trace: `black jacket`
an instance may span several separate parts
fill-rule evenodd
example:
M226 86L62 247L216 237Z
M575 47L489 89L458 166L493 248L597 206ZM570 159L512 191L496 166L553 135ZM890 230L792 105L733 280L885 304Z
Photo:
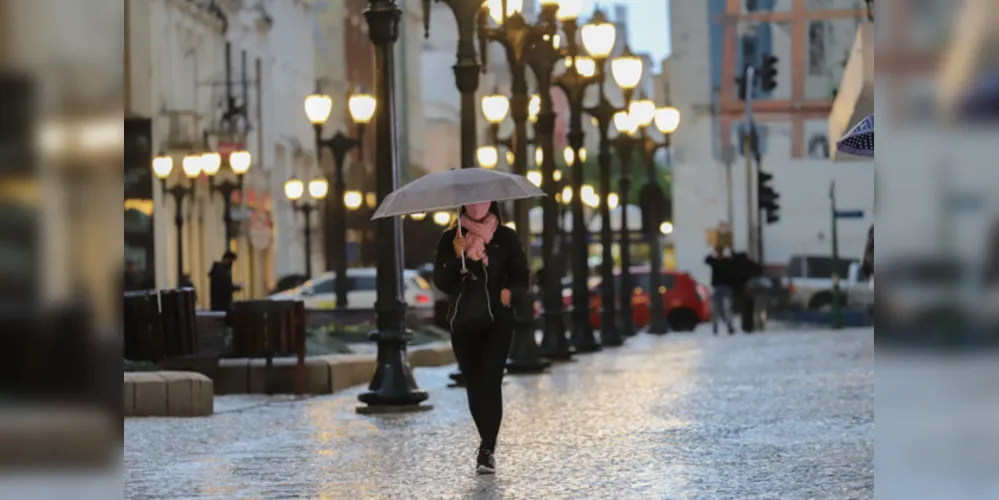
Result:
M235 287L233 283L231 264L223 262L215 262L212 267L209 273L210 281L210 309L214 311L228 311L232 306Z
M443 233L437 248L433 277L435 286L449 297L448 322L452 332L473 328L492 322L506 322L512 319L512 310L503 306L500 299L501 289L510 289L512 297L511 304L520 313L527 313L533 305L523 303L529 284L529 270L525 253L514 230L499 225L486 249L489 265L485 266L480 262L465 258L467 272L462 272L461 258L456 256L453 247L456 229L452 228Z
M725 256L710 255L705 258L705 263L710 266L712 271L711 276L711 283L712 287L725 286L732 287L736 286L735 265L732 258Z

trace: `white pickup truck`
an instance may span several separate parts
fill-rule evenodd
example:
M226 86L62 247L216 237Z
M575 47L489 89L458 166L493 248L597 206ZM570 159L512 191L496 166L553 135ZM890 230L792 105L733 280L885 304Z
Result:
M840 292L845 298L844 305L869 309L874 303L873 290L868 281L860 278L861 265L858 259L847 259L841 258L834 267L832 257L795 255L790 260L785 270L785 280L790 292L790 305L807 309L820 310L830 308L832 304L834 279L839 279Z

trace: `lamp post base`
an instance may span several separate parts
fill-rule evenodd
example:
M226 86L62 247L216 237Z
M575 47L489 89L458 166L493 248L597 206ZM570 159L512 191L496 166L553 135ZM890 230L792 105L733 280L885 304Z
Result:
M548 312L543 312L544 328L544 332L541 344L541 355L548 360L557 361L572 361L572 354L565 329L564 312L560 311Z
M508 374L537 374L545 372L551 364L543 358L535 336L534 321L533 314L524 314L525 317L518 317L515 322L512 344L506 366ZM522 311L533 311L534 297L530 295L524 298L524 302L518 310Z
M369 337L377 343L377 364L368 391L358 396L358 400L368 406L357 408L358 413L378 413L382 410L394 413L406 411L426 411L429 407L419 404L428 399L429 395L426 391L418 389L412 370L406 359L407 344L411 339L411 332L372 332Z
M597 343L593 330L589 322L588 317L582 322L576 317L572 337L572 344L575 354L585 354L598 352L602 350L602 346Z

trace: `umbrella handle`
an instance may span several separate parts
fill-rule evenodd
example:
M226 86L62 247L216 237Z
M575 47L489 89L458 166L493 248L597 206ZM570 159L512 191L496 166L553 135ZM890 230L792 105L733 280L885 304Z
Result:
M466 274L467 272L465 252L464 253L464 249L461 254L462 268L461 270L462 274ZM461 228L460 215L460 208L457 212L457 233L459 237L463 237Z

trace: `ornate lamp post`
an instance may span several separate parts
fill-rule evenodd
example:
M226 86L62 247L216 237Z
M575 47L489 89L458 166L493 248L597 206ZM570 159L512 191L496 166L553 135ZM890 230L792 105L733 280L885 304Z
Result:
M488 44L491 40L502 45L505 50L511 76L511 96L509 110L514 126L513 142L514 158L513 172L519 175L527 175L527 124L529 116L529 96L526 76L527 56L536 44L548 42L555 33L558 2L554 0L541 0L541 21L535 25L528 24L520 11L523 5L522 0L491 0L486 3L488 15L479 15L478 32L483 65L487 64ZM510 373L539 373L545 370L548 364L541 358L541 352L534 335L533 302L529 285L522 298L516 306L517 318L515 333L507 368ZM529 226L529 203L526 199L514 202L514 226L520 229L518 233L530 263L531 237ZM489 23L489 18L496 22L492 27Z
M475 45L475 36L476 20L483 8L482 0L434 0L448 6L454 15L458 33L457 60L453 68L456 85L461 95L460 120L460 128L461 168L467 168L474 165L476 149L476 130L475 94L479 86L479 67ZM431 0L422 0L423 5L425 37L429 37Z
M566 0L560 7L558 14L561 21L566 43L567 70L552 82L565 93L570 111L569 129L567 137L573 161L568 162L571 170L571 193L582 193L584 177L582 169L585 157L584 134L582 127L583 102L586 89L595 81L596 65L592 58L578 56L579 48L575 40L578 29L577 22L580 6L575 0ZM589 353L601 350L600 345L596 342L589 316L588 262L587 228L582 222L584 218L584 203L582 195L569 195L572 215L572 256L573 296L571 341L576 353Z
M333 203L327 203L327 213L332 222L332 241L326 241L326 267L335 271L337 277L347 276L347 226L345 209L341 202L345 195L344 166L346 156L353 148L358 148L360 157L365 127L372 119L377 108L377 98L361 93L356 93L348 99L348 109L353 121L357 124L357 138L351 138L339 131L326 140L322 136L323 129L331 114L333 102L330 96L322 94L314 94L307 97L304 104L306 116L313 125L316 145L317 163L321 165L321 150L326 147L333 156L334 163L333 182ZM338 309L345 309L348 305L348 284L346 279L336 279L336 303Z
M632 299L634 287L630 270L631 262L630 237L627 197L630 190L630 176L629 167L634 149L638 145L634 135L638 128L632 116L626 111L618 111L614 116L614 125L618 135L612 141L618 155L618 159L621 169L619 180L619 190L625 201L622 207L620 220L621 226L619 230L619 243L621 264L620 287L620 299L621 333L625 336L635 336L632 305Z
M211 192L217 192L222 196L224 203L223 219L226 242L226 248L231 249L233 237L232 226L232 197L233 193L242 189L244 176L251 167L251 154L245 150L237 150L228 153L224 156L217 152L206 152L201 155L202 170L209 178L209 185ZM234 175L236 180L226 179L219 181L217 177L224 163Z
M540 168L537 183L548 195L541 200L543 212L542 245L542 258L544 265L542 289L543 322L542 353L548 359L567 361L571 359L572 355L565 328L566 322L561 290L561 280L564 275L564 261L558 258L555 251L556 237L559 231L560 206L556 199L561 190L559 181L556 177L554 136L556 115L551 95L555 66L566 54L561 49L561 37L553 32L539 40L528 53L526 61L535 76L538 92L529 102L529 119L534 125L536 163ZM545 5L558 4L548 8L560 10L573 1L549 2ZM570 13L574 6L568 5Z
M609 21L601 10L597 9L589 22L581 28L581 35L584 47L596 63L596 76L599 92L599 99L596 105L585 110L589 114L596 119L600 137L598 159L600 174L600 198L602 262L601 271L602 310L601 315L601 344L605 346L619 346L623 344L623 339L616 325L616 309L614 265L612 247L614 241L610 217L610 207L607 201L611 193L611 160L609 132L614 113L619 110L608 101L605 91L606 75L605 64L614 46L615 38L615 25Z
M178 287L184 280L183 257L183 201L186 196L194 194L194 180L198 178L202 171L202 157L198 155L186 155L182 161L182 170L187 180L181 180L168 187L168 180L173 170L173 158L167 155L162 154L153 159L152 166L153 173L161 180L162 189L164 194L170 194L175 200L175 215L174 222L176 230L177 276Z
M668 325L665 314L663 300L664 291L661 282L662 254L659 231L665 209L665 197L656 180L654 155L658 148L671 148L671 135L678 128L680 121L680 112L675 108L668 105L654 110L652 120L647 119L649 107L655 108L651 101L635 101L629 107L639 128L641 145L647 180L642 189L640 197L643 210L643 232L650 249L650 296L652 301L649 333L664 334L668 332ZM648 127L653 122L665 139L661 144L652 139L648 133Z
M637 125L627 112L618 112L614 117L614 124L619 134L614 146L619 156L620 172L618 183L618 190L624 201L620 219L619 250L621 262L620 295L620 316L621 334L626 337L635 335L635 330L632 311L633 280L631 274L631 252L630 247L631 239L628 221L628 201L631 187L630 164L635 141L632 136L637 130ZM642 60L632 54L629 47L625 45L624 53L611 61L611 71L615 81L623 92L626 106L630 101L634 90L641 80L643 69Z
M357 398L368 406L357 408L362 413L399 410L412 411L431 408L420 404L429 397L428 393L419 389L406 358L407 343L413 339L405 324L406 305L403 295L403 259L402 222L400 218L384 218L377 221L377 267L376 330L369 337L377 343L377 365L367 391ZM374 122L376 134L375 169L377 180L377 196L380 203L399 186L400 171L398 158L396 105L395 98L395 64L393 47L399 36L399 24L402 13L394 0L369 0L369 7L365 12L370 38L375 48L375 98L379 104Z
M312 257L311 232L312 226L311 215L321 201L327 197L329 187L327 179L322 178L312 179L308 184L308 193L312 201L304 200L306 185L300 179L292 179L285 182L284 189L286 196L292 203L293 210L303 213L304 222L306 276L312 278Z

